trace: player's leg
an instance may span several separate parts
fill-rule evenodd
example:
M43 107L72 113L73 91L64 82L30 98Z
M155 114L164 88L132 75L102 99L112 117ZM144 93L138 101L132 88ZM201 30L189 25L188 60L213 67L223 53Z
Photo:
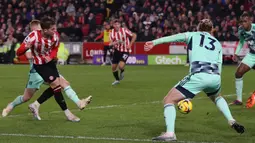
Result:
M67 108L67 106L63 96L61 92L61 88L59 74L56 66L54 62L52 60L51 62L46 64L47 65L34 65L34 66L36 70L41 76L44 80L46 82L50 84L51 91L50 89L46 89L49 91L47 92L53 92L54 97L56 101L64 112L68 120L75 122L80 121L80 119L72 114ZM33 107L38 107L38 108L30 108L32 112L34 115L35 116L39 109L39 104L36 102L35 102L31 104L35 106ZM44 95L46 95L50 96L47 94L43 94L42 97L47 100L47 97Z
M120 75L120 80L123 80L124 78L125 64L125 62L124 61L120 61L119 65Z
M183 99L187 98L191 98L192 99L195 95L201 91L202 87L199 87L204 84L202 82L195 77L193 78L194 75L188 75L173 88L169 91L167 95L164 99L164 114L166 126L166 132L163 134L159 136L152 139L154 141L173 141L177 140L175 133L175 127L176 113L175 104L176 104Z
M51 88L47 88L41 95L40 97L39 95L39 98L31 104L30 103L29 108L33 114L33 116L36 118L34 119L41 120L41 118L39 114L39 109L40 105L44 103L46 101L51 97L53 96L53 90Z
M127 60L129 56L129 53L125 53L127 52L123 53L122 53L119 64L120 76L120 80L123 80L124 79L124 75L125 65Z
M15 107L28 101L29 101L37 90L36 88L25 88L24 93L23 95L20 95L15 98L12 102L8 104L6 108L3 109L2 113L2 117L6 117Z
M106 65L106 61L107 53L107 46L104 46L104 51L103 58L103 62L102 66Z
M247 54L242 61L238 67L235 74L235 81L236 91L237 99L233 102L229 104L232 105L242 105L242 100L243 84L243 75L251 69L252 66L253 68L255 61L253 56L249 54Z
M236 105L242 105L242 100L243 84L243 75L250 70L250 67L243 63L241 63L238 67L235 74L235 81L236 91L237 99L231 104Z
M245 130L244 126L241 125L237 123L235 119L232 116L231 112L227 103L225 99L218 93L213 93L208 95L213 102L215 103L218 108L223 114L226 119L227 119L228 123L232 128L236 130L236 132L243 134Z
M110 54L110 61L112 65L113 52L113 50L111 46L110 45L108 50Z
M40 81L43 79L36 73L30 73L29 76L27 84L25 89L23 95L18 95L20 96L16 97L14 101L13 101L9 104L7 106L3 111L2 114L3 117L7 116L15 107L30 100L35 93L40 87Z
M51 97L53 95L52 93L46 94L47 92L44 91L42 95L35 101L33 103L29 105L29 109L33 112L34 117L38 120L41 120L41 117L39 115L39 110L40 104L41 104ZM41 85L44 83L44 79L37 73L33 73L33 79L34 79L32 83L33 83L32 85L30 81L27 86L29 87L27 88L32 87L33 87L37 89L40 89Z
M223 114L227 120L230 126L235 129L238 133L242 133L244 132L244 128L243 126L238 124L231 114L230 110L226 101L220 94L221 84L221 77L216 75L212 75L207 77L207 81L208 80L212 82L209 82L204 90L204 91L211 100L215 103L218 108Z
M72 88L70 85L70 84L64 77L60 75L60 82L61 86L68 98L72 100L79 108L79 109L83 110L91 101L92 100L92 96L90 96L84 99L79 99L78 95L76 93Z
M120 79L119 80L118 68L117 70L120 59L120 52L116 50L114 50L112 62L112 67L111 65L112 69L113 75L115 79L115 80L112 84L112 85L116 85L120 83L119 81Z

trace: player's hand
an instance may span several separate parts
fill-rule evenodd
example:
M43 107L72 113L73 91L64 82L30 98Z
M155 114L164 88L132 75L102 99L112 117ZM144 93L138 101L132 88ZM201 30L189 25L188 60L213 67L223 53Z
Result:
M47 63L51 61L53 59L49 56L47 56L46 55L45 60Z
M150 51L154 46L153 42L151 41L147 42L146 42L144 46L144 50L146 51Z
M236 62L238 61L238 57L235 53L232 59L235 63Z

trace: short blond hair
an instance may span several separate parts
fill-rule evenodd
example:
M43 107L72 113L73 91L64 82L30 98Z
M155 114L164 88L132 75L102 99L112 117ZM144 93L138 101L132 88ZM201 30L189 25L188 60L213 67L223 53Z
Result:
M32 20L29 24L30 29L33 30L40 30L41 29L41 25L39 24L42 23L38 20ZM32 27L36 27L36 28L35 29ZM37 27L35 26L39 26Z

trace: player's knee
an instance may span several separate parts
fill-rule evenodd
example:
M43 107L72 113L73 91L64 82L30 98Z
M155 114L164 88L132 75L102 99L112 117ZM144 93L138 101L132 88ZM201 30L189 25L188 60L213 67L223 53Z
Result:
M66 80L63 81L66 86L69 86L71 84Z
M63 79L61 79L61 87L64 88L70 85L70 84L67 80Z
M116 71L117 67L117 66L113 64L112 67L112 71Z
M119 69L119 70L123 70L125 68L120 66Z
M171 99L171 97L167 95L167 97L166 95L164 99L163 100L164 105L167 104L176 104L177 102L178 101L174 101L172 97Z
M239 71L236 71L235 76L235 78L242 78L243 77L243 73Z
M56 95L58 94L56 93L61 93L61 88L62 90L61 85L57 85L59 86L51 87L51 88L55 96Z
M32 95L28 93L25 93L23 96L23 100L22 98L23 102L25 102L29 101L32 97Z
M54 88L61 85L60 82L59 78L56 78L55 80L50 83L51 88Z
M30 100L31 98L32 97L24 96L23 97L23 102L26 102Z

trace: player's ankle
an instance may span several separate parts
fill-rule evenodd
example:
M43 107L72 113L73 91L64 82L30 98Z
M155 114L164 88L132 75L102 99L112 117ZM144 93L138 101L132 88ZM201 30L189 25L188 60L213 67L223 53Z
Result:
M165 135L171 137L172 137L176 134L173 132L166 132Z
M70 110L69 109L65 109L67 110L64 110L65 115L67 116L71 114Z
M34 103L36 106L40 106L40 103L36 100Z
M229 121L228 119L228 123L231 127L236 121L235 119L230 119Z

